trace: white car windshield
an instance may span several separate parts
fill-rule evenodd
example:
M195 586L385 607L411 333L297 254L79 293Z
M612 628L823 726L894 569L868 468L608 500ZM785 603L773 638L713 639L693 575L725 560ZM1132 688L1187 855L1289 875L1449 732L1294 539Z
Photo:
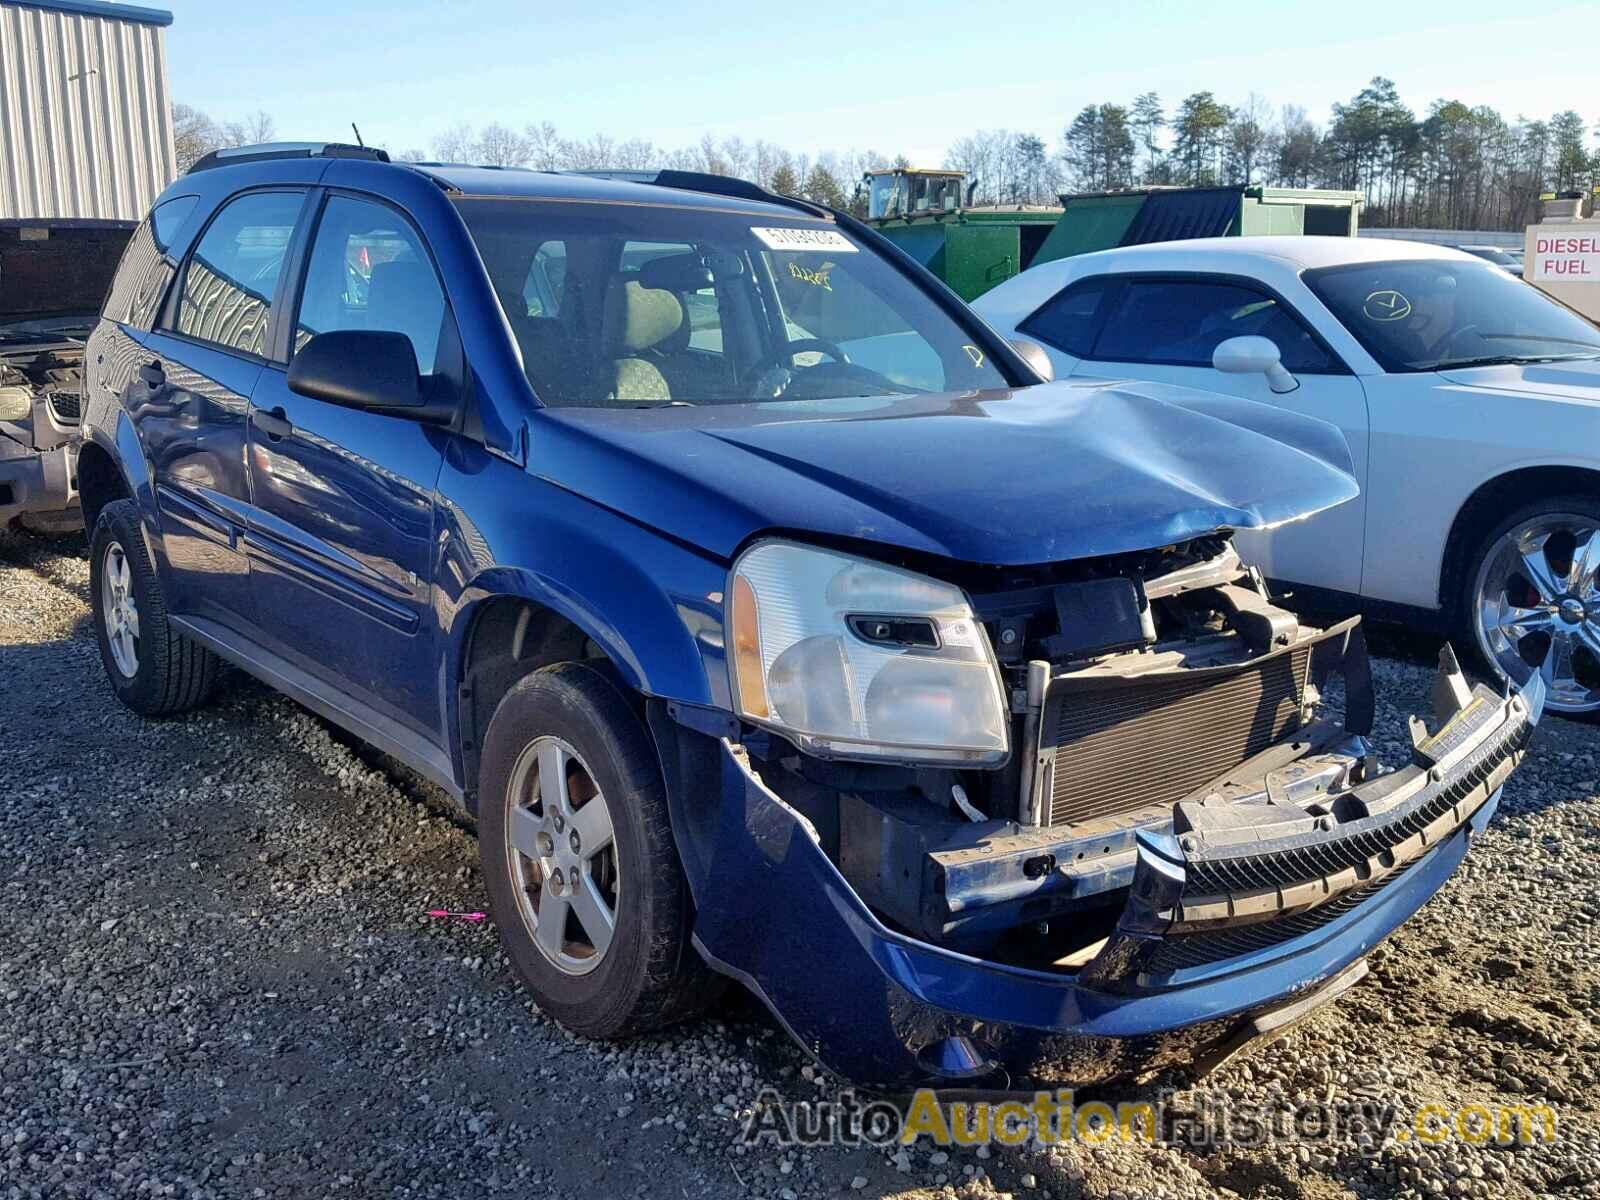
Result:
M1325 268L1305 273L1305 281L1318 298L1388 372L1414 372L1487 365L1600 357L1600 330L1530 285L1486 263L1435 259L1416 259Z
M975 333L875 249L825 220L669 205L538 202L501 198L462 198L456 201L504 309L534 391L546 405L610 407L721 404L824 399L1007 387L1009 382L975 340Z

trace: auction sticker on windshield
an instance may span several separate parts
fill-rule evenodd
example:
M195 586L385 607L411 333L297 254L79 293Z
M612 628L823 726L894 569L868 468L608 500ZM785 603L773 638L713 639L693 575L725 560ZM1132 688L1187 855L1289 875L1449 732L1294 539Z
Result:
M858 248L841 233L835 230L770 227L752 227L751 232L770 249L784 251L858 252Z

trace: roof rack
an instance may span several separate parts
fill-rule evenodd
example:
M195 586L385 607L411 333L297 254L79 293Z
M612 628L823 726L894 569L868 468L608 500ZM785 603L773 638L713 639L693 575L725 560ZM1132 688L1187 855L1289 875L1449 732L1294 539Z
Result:
M189 169L187 173L193 173L217 167L247 162L300 158L342 158L389 162L389 156L384 150L351 144L327 142L280 142L250 145L214 150L201 157Z
M566 174L660 186L681 190L702 192L796 208L814 216L833 217L831 210L804 200L771 192L749 181L730 176L670 169L656 170L600 170L559 172Z

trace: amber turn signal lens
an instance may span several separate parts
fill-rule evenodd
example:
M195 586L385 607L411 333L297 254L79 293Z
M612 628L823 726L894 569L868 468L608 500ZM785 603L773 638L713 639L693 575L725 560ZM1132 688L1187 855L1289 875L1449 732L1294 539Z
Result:
M759 626L755 594L749 581L739 576L733 584L732 650L738 689L739 708L747 717L770 720L771 714L766 692L760 647Z

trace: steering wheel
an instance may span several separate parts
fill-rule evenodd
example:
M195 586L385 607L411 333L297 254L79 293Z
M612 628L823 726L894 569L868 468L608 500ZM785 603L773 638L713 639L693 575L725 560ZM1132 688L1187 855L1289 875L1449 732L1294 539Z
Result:
M801 352L822 352L841 364L850 364L848 356L837 343L821 338L803 338L786 344L762 356L746 369L746 377L755 378L775 367L793 365L792 359Z
M1480 342L1485 340L1479 331L1479 326L1475 324L1469 324L1454 330L1439 348L1436 357L1443 359L1451 356L1451 352L1460 340L1470 335L1478 335Z

